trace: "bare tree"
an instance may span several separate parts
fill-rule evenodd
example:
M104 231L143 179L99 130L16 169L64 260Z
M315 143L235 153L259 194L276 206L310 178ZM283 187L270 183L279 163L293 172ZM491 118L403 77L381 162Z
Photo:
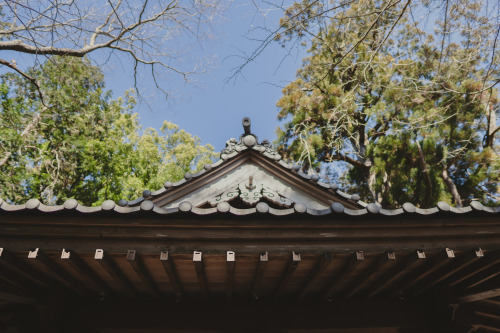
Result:
M152 77L155 81L160 70L172 71L186 78L191 73L196 72L196 68L184 69L175 64L181 55L180 37L202 38L207 24L214 21L221 7L221 0L196 0L190 1L164 0L109 0L105 2L95 1L52 1L7 0L0 4L1 18L0 49L42 56L56 55L82 57L97 50L105 50L110 53L115 52L126 54L133 59L135 75L140 64L150 66ZM1 63L18 71L21 70L15 62L5 60Z
M157 79L165 73L175 73L187 81L191 74L202 72L196 65L183 62L189 40L197 42L209 36L211 24L217 20L227 1L219 0L111 0L104 1L48 0L35 1L29 0L5 0L0 3L0 50L32 55L35 62L25 63L18 59L9 60L13 55L9 52L9 59L0 59L0 64L16 71L32 83L39 96L42 106L22 132L22 137L27 138L34 132L44 113L50 111L50 103L44 95L39 78L29 71L30 66L43 63L52 56L63 56L82 57L100 51L100 58L107 59L112 56L124 55L131 59L134 82L136 90L138 73L149 72L157 88L166 94L166 91ZM0 166L7 162L13 152L6 152L0 159Z

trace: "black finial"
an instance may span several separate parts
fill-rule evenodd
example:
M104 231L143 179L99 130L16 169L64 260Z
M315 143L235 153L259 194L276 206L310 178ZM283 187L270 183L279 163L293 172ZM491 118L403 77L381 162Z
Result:
M246 117L242 119L242 124L244 129L244 133L246 134L250 134L251 132L250 128L251 124L251 122L250 118Z

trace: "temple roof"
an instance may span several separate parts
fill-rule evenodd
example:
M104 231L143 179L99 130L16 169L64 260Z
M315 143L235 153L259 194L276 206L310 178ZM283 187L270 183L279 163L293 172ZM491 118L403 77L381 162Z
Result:
M500 207L486 207L477 201L472 201L470 206L457 208L449 206L446 202L439 202L436 207L421 209L408 202L398 209L384 209L379 204L362 202L357 194L350 195L340 190L335 183L329 184L322 181L318 175L302 173L299 165L285 162L277 151L273 149L268 140L259 141L257 136L250 131L250 119L244 117L243 122L244 132L238 140L233 138L227 141L218 161L212 164L205 165L203 170L196 173L186 173L183 179L174 183L166 181L163 188L155 191L145 190L142 197L131 201L121 200L117 203L111 200L105 201L102 205L95 207L82 206L74 199L70 199L58 206L46 206L37 199L30 199L23 205L12 205L0 198L0 212L30 212L82 214L93 214L101 212L109 212L119 214L156 214L160 215L183 214L205 215L230 213L235 215L266 214L281 216L308 214L313 216L344 215L350 216L379 215L385 216L445 214L491 214L500 212Z

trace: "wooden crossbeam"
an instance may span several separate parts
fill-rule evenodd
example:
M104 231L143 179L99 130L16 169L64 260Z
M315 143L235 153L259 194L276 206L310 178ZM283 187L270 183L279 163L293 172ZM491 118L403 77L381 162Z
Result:
M500 273L500 263L499 263L477 273L471 276L457 284L453 285L453 290L460 291L472 288L499 275Z
M359 288L356 288L349 293L345 298L348 299L353 299L360 300L364 299L367 295L373 288L377 287L385 282L389 276L387 272L393 272L400 263L401 259L396 260L396 255L394 251L387 251L381 256L385 256L382 265L379 270L381 272L373 272L373 278L369 278L369 280L364 282L359 285Z
M5 301L17 303L24 304L34 305L40 302L37 298L33 297L31 294L20 288L5 284L6 283L0 283L0 299Z
M292 254L288 263L278 284L273 294L273 298L277 298L281 294L288 284L301 261L301 257L300 253L292 252Z
M115 296L114 292L102 279L96 272L81 259L75 251L63 249L61 253L61 265L67 265L70 267L80 275L82 276L100 290L101 294L97 296L102 299Z
M16 273L20 278L20 283L23 283L23 285L28 285L32 284L40 286L44 288L48 288L52 283L45 275L40 273L30 265L25 262L13 254L4 249L3 248L0 254L0 259L3 265L4 265ZM31 283L27 282L26 283L23 281L31 281Z
M203 299L208 300L208 288L207 283L205 277L203 264L202 257L202 252L198 251L194 251L193 254L193 261L195 268L197 277L200 287L201 294L203 298Z
M33 251L30 251L28 255L29 260L37 261L47 274L54 277L54 278L76 294L83 298L87 299L91 298L85 286L75 279L67 272L58 265L48 256L42 251L38 248Z
M30 280L25 278L19 274L6 263L5 260L0 260L0 280L2 280L11 285L17 288L25 289L32 292L38 289L34 283ZM2 253L4 249L0 248L0 259L2 258Z
M411 294L407 291L423 279L447 264L451 264L455 257L454 251L449 248L445 248L444 250L437 253L430 259L426 260L424 264L417 267L411 271L399 281L390 288L389 297L399 297L408 298Z
M427 325L427 320L410 302L355 302L323 304L319 303L294 304L288 303L276 304L264 302L260 304L244 303L236 305L214 302L207 304L195 302L187 306L170 305L163 302L141 302L136 300L128 302L104 302L83 307L73 316L75 327L86 327L117 332L129 331L134 332L250 332L350 332L397 332L398 328L419 327Z
M131 282L127 278L114 262L112 258L105 254L103 249L96 249L94 258L101 266L112 278L115 282L119 284L130 296L137 296L138 294L135 288Z
M180 302L183 298L183 294L181 286L172 260L169 256L169 251L162 251L160 254L160 260L165 271L168 277L175 294L175 298L176 302Z
M450 277L456 274L479 259L483 258L482 250L479 248L468 251L466 251L453 260L450 261L443 266L433 272L423 279L412 288L406 292L408 296L412 297L420 294Z
M401 265L399 265L388 271L383 275L379 278L378 282L373 289L369 290L368 291L365 296L367 298L372 298L377 296L382 293L386 289L391 287L394 283L403 277L415 268L422 264L422 263L426 258L424 251L417 250L417 251L409 254L404 260Z
M269 260L268 253L267 251L263 252L259 255L259 260L257 266L256 271L252 285L250 297L254 300L257 300L260 296L259 294L263 279L264 274Z
M455 289L460 290L464 289L485 278L479 276L488 276L488 273L484 274L489 270L492 271L492 267L500 267L500 250L494 250L486 253L482 259L477 260L472 264L456 274L443 281L447 285Z
M490 279L474 287L464 290L463 293L458 296L458 299L460 303L468 302L472 302L480 300L492 298L500 296L500 276L496 275Z
M351 299L361 290L374 281L373 276L375 276L376 272L384 269L385 266L391 261L396 260L396 254L392 251L388 251L378 256L378 258L361 274L348 285L345 289L344 295L336 296L341 299Z
M129 250L127 254L127 261L131 266L135 272L140 278L142 281L148 288L152 297L156 299L161 298L161 294L157 286L143 262L139 254L134 250Z
M314 282L332 261L332 256L331 252L323 252L323 253L318 260L313 269L311 273L306 280L299 290L297 300L300 302L307 298L312 287Z
M226 294L228 302L232 301L234 287L235 279L235 269L236 257L235 252L231 251L227 251L226 258L227 267L226 270Z
M356 251L347 261L343 266L340 272L337 273L329 282L325 290L321 293L321 298L330 301L334 300L334 291L335 287L350 276L356 269L360 263L364 261L364 255L363 251Z

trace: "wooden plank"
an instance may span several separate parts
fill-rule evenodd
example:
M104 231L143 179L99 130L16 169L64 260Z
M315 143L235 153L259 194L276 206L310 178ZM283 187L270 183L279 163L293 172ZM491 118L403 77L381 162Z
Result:
M235 258L236 260L235 252L231 251L227 251L226 260L227 264L226 277L226 294L228 302L232 301L234 287L235 279Z
M102 292L98 296L100 300L108 299L110 297L115 297L116 295L114 292L90 266L85 263L75 251L63 249L61 255L61 264L70 266L74 270L88 281L97 287Z
M349 257L346 263L342 268L341 271L334 275L334 276L329 282L325 290L321 293L321 298L326 300L331 301L335 300L333 292L338 283L349 277L350 274L355 271L355 270L362 261L364 261L364 255L363 251L357 251Z
M285 289L301 261L301 257L300 253L292 252L292 254L288 263L276 288L273 294L273 298L276 298L280 296L280 295Z
M443 281L440 285L445 284L458 290L463 289L472 284L479 279L475 277L480 274L494 266L500 266L500 249L487 252L484 257L476 261L472 264L456 274Z
M364 297L369 298L373 298L377 296L385 290L393 285L397 281L403 277L414 268L419 266L426 258L424 251L418 250L409 254L401 264L395 267L379 278L378 282L373 289L367 291Z
M496 275L490 279L474 287L466 289L463 293L458 296L458 299L460 303L470 302L497 297L500 296L500 276Z
M433 272L423 279L411 289L406 292L409 297L413 297L422 293L441 282L463 270L465 268L484 256L482 251L479 247L478 249L474 249L461 254L455 259Z
M132 297L138 295L137 291L133 285L118 267L117 267L112 258L105 254L103 249L96 249L94 258L108 274L112 277L113 281L119 284L125 291L128 295Z
M30 281L36 285L40 286L44 288L48 288L53 282L44 275L46 274L42 274L12 253L4 249L2 249L0 257L2 264L6 265L10 269L14 271L24 280Z
M75 327L90 327L104 330L114 328L116 332L122 332L129 328L141 328L143 332L223 332L370 332L368 328L380 328L376 332L398 332L398 329L382 330L386 328L400 328L421 327L427 323L426 319L410 302L365 302L292 304L288 303L275 304L271 303L243 303L236 306L234 304L194 302L188 306L158 302L141 302L136 300L127 302L103 302L84 307L75 314ZM363 330L355 330L358 328L367 328Z
M0 283L0 299L10 302L33 305L40 303L38 299L26 291L22 289L4 283Z
M86 287L78 281L72 277L69 273L64 270L42 251L38 247L34 251L30 251L28 255L29 260L37 260L41 265L48 275L52 276L61 283L76 294L85 299L90 299L91 297Z
M29 290L31 293L39 291L40 286L32 282L32 280L26 278L21 274L17 273L5 260L0 260L0 275L0 279L13 286L17 288ZM2 253L4 249L0 248L0 259L2 258Z
M413 286L429 275L433 272L444 266L448 263L453 263L451 262L455 259L455 255L453 250L449 248L445 248L445 249L437 253L430 259L426 261L423 265L419 266L412 270L405 276L400 280L393 285L388 293L389 297L394 297L407 298L411 296L407 291Z
M196 273L200 288L201 295L204 300L208 300L208 288L204 272L202 257L202 252L198 251L194 251L193 254L193 262L195 267Z
M156 299L161 298L161 294L157 286L143 262L139 254L134 250L129 250L127 254L127 261L149 290L152 297Z
M343 299L351 299L361 290L374 281L370 278L375 275L376 271L383 270L386 265L392 260L396 260L396 256L394 251L387 251L379 256L363 273L359 275L357 279L353 280L351 284L345 288L344 294L336 297Z
M172 260L169 256L169 251L162 251L160 254L160 260L165 272L166 272L175 294L175 301L180 302L183 298L183 294L181 286Z
M263 277L267 266L269 258L268 253L266 250L265 252L263 252L259 255L259 259L252 286L250 295L251 299L256 300L260 298L260 294L259 294L261 286L262 286Z
M331 252L323 252L313 269L311 273L306 280L299 290L298 294L297 301L301 302L305 300L308 296L309 292L315 281L325 269L330 264L332 260L332 256Z
M490 279L499 275L500 273L500 263L495 264L489 267L469 276L458 283L452 285L454 290L460 291L468 289L480 284Z

